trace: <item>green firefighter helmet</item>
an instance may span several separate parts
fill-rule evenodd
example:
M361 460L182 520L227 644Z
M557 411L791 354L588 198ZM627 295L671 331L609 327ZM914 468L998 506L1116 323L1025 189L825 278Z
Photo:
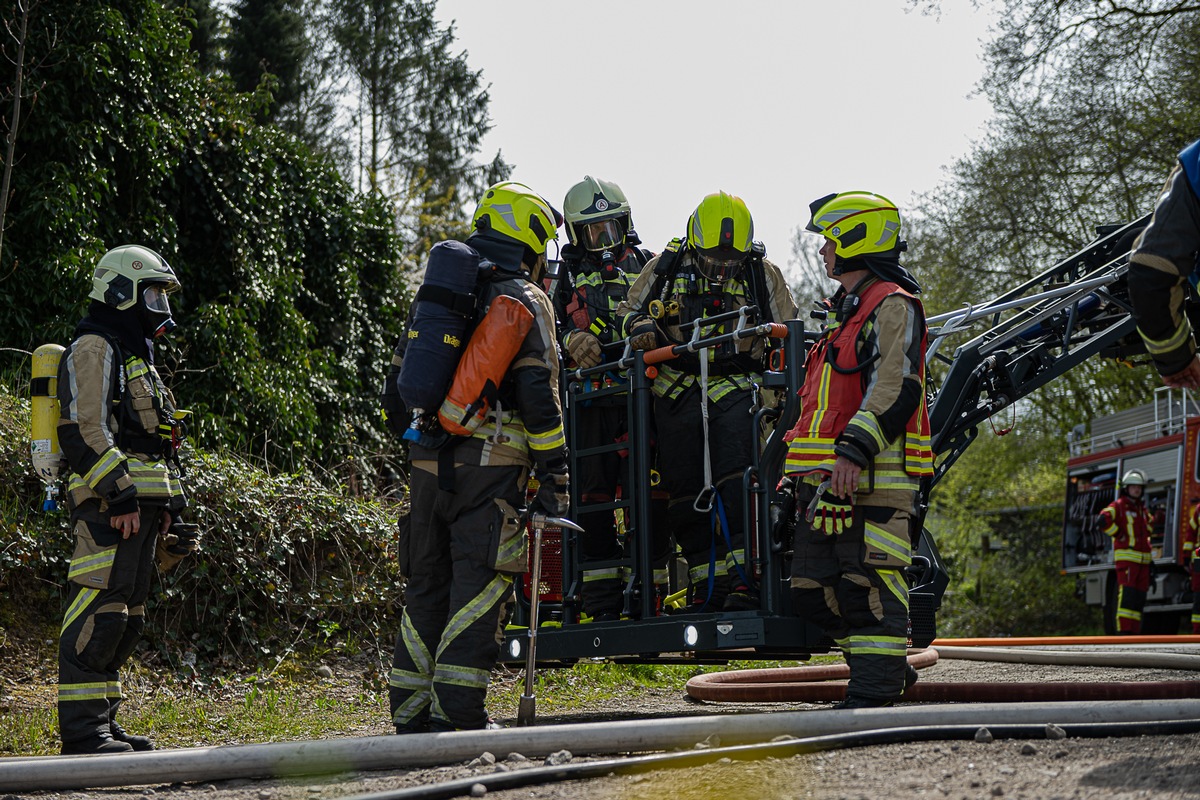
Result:
M126 310L135 306L148 287L154 287L150 301L153 305L158 306L165 302L165 294L179 290L180 283L175 273L162 256L154 251L137 245L125 245L110 250L102 256L95 268L92 281L93 287L88 297L120 310Z
M632 227L630 206L625 194L618 185L612 182L587 176L567 192L563 206L565 225L570 243L590 251L598 252L611 249L624 243L628 232Z
M880 195L863 191L852 191L827 195L810 204L811 217L805 229L820 234L835 242L836 254L844 259L865 255L892 251L900 245L901 218L895 203Z
M547 201L524 184L508 181L488 187L473 213L473 227L476 234L491 238L514 240L525 245L534 257L544 255L547 242L557 239L557 227L562 224L562 217Z
M687 245L696 251L699 270L710 280L721 282L736 276L750 253L753 241L753 220L745 202L739 197L720 191L704 197L689 219L687 231Z

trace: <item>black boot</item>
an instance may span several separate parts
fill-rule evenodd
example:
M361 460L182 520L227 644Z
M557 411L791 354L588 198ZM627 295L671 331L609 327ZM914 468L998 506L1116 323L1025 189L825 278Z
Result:
M128 745L135 751L143 752L156 750L155 746L151 738L147 736L135 735L129 735L116 721L111 721L110 726L111 738L118 743L124 743Z
M98 733L86 739L63 743L61 751L62 755L93 755L132 752L134 749L130 744L115 740L108 734Z
M121 698L110 698L108 718L111 737L117 742L126 743L135 751L141 752L155 750L155 745L149 736L129 735L116 721L116 714L122 702Z

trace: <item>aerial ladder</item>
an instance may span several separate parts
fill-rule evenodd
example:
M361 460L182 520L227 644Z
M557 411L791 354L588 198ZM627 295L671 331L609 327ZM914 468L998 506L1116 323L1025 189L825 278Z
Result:
M539 629L538 661L567 664L586 658L639 661L802 658L832 649L834 644L792 613L790 598L790 534L781 510L789 505L779 486L787 446L782 437L799 419L798 391L805 377L804 357L817 332L805 330L803 319L759 325L752 307L693 325L687 342L650 351L626 351L616 360L585 370L571 370L564 375L568 436L580 404L581 384L597 375L619 370L629 381L600 391L627 399L629 441L611 447L627 447L630 461L628 495L601 508L625 515L626 557L600 566L619 566L630 576L625 589L627 620L580 623L579 546L571 531L562 531L559 585L519 586L518 609L502 649L502 659L515 662L524 659L528 603L533 591L541 592L543 628ZM910 638L914 647L927 646L936 636L936 614L949 581L934 539L924 525L932 490L977 437L980 424L1093 356L1129 358L1145 353L1134 326L1126 279L1130 249L1150 216L1125 224L1101 226L1092 242L1033 278L991 300L928 318L927 387L935 470L920 486L914 524L914 559L910 569ZM766 440L743 475L745 544L759 588L760 608L748 611L666 614L656 607L649 537L651 484L651 390L655 365L676 356L747 336L765 336L782 342L782 360L764 373L762 388L779 390L780 403L759 409L748 423L748 434ZM719 322L732 323L733 331L715 337L707 334ZM572 460L596 455L571 448ZM573 488L572 510L582 508Z

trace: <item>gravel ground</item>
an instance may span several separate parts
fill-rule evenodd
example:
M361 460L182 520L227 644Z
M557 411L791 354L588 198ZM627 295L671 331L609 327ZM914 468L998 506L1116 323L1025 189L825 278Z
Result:
M718 798L820 798L940 797L961 798L1200 798L1200 734L1090 739L908 742L747 761L722 760L708 765L539 786L490 792L489 796L511 800L589 797L604 800L666 796L681 800ZM212 783L64 792L37 792L20 795L21 800L144 800L149 797L171 800L316 800L482 776L543 765L517 754L498 753L433 769L345 774L329 779L219 781ZM924 681L1073 682L1191 680L1196 673L1176 670L985 663L944 659L921 673ZM626 709L599 708L563 716L539 716L539 725L606 720L827 708L826 704L791 703L768 705L695 703L679 692L647 690L636 694ZM585 753L558 756L574 763L588 759Z

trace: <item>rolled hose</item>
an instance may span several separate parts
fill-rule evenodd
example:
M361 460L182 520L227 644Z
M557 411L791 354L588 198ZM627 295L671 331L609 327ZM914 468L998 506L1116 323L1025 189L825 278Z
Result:
M1107 704L1067 702L1053 705L1024 703L944 705L838 711L827 710L717 715L517 728L503 730L359 737L311 741L168 750L113 755L47 756L14 760L0 759L0 792L76 789L245 778L272 778L306 775L330 775L352 771L425 767L464 761L487 751L499 754L518 752L530 757L544 757L569 743L573 752L601 754L662 752L678 748L688 749L716 734L724 744L734 745L768 742L778 736L817 737L879 729L963 726L1046 725L1092 725L1122 722L1153 724L1168 721L1200 723L1200 700L1134 701Z
M1200 698L1200 681L1165 681L1161 682L1040 683L939 683L919 682L905 692L902 700L934 702L1004 702L1033 701L1052 702L1098 700ZM845 684L826 682L849 679L849 669L844 663L803 667L731 671L694 676L684 687L691 698L711 702L831 702L845 698ZM1132 652L1055 652L944 646L936 642L933 647L908 655L908 662L918 670L933 665L940 657L976 660L1068 665L1113 666L1200 670L1200 657L1183 654ZM1083 637L1105 643L1128 643L1136 637ZM1066 638L1025 639L1042 645L1074 641ZM1200 637L1140 637L1180 644L1182 640ZM1006 642L1005 638L967 641Z
M473 777L441 783L348 796L341 800L437 800L475 794L475 785L483 785L488 792L576 780L645 773L654 770L694 767L724 759L757 761L766 758L781 758L845 748L919 741L972 740L981 725L956 725L876 729L732 747L719 747L685 752L583 762L551 767L530 768ZM1200 732L1200 720L1144 723L1100 723L1088 725L1069 725L1062 728L1065 734L1076 738L1183 734ZM1026 724L987 727L994 739L1046 739L1050 737L1047 725Z

